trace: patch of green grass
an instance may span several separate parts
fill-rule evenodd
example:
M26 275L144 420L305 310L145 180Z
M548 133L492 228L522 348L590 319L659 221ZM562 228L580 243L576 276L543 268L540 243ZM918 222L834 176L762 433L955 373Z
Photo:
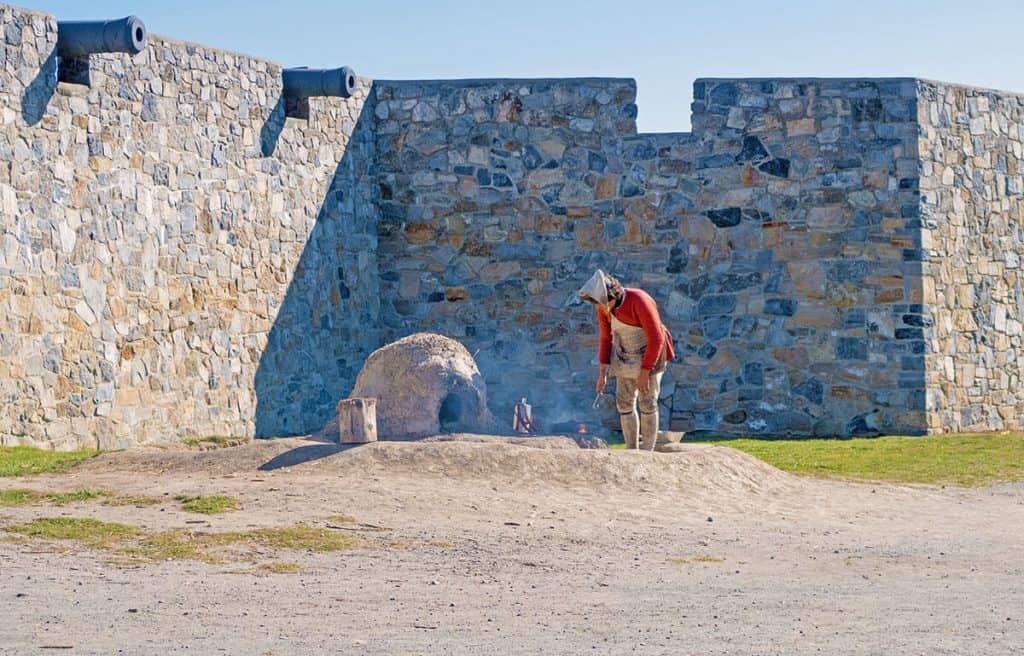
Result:
M134 544L120 547L118 553L135 561L155 561L190 560L213 563L222 562L222 558L207 551L203 542L202 537L182 530L174 530L156 533L145 537Z
M248 442L246 438L231 436L212 435L214 436L196 437L185 438L182 442L185 446L192 447L196 447L202 444L207 444L214 445L221 448L233 445L240 442Z
M238 506L237 500L229 496L219 495L194 496L184 495L179 495L174 498L182 503L182 507L185 511L190 512L210 515L215 514L220 514L236 510Z
M961 486L980 486L1002 481L1024 480L1024 433L1003 433L999 434L963 434L916 437L895 436L874 438L839 439L775 440L733 439L712 441L746 452L780 469L790 472L817 476L903 483L946 484Z
M110 551L117 555L115 561L126 564L175 560L187 560L211 563L222 563L228 560L252 560L253 548L329 552L352 548L358 545L358 538L352 535L301 524L278 528L257 529L248 531L217 533L195 533L180 529L148 534L138 527L81 518L43 518L24 524L8 526L3 530L18 535L20 539L75 540L86 546ZM270 563L271 571L296 571L291 563Z
M303 571L303 567L297 563L287 562L273 562L260 564L257 569L262 572L279 574L292 573L298 573Z
M103 499L103 505L116 506L150 506L162 503L165 500L158 497L128 495L124 496L109 496Z
M87 501L99 498L108 495L104 492L87 488L81 488L77 490L69 492L54 492L43 495L46 500L56 505L64 505L69 503Z
M327 521L338 524L352 524L357 523L357 519L349 515L341 514L336 514L330 515L326 518Z
M69 492L38 492L33 490L23 489L0 490L0 506L16 506L48 502L57 505L101 499L104 505L117 506L147 506L162 503L162 499L156 497L138 496L126 496L114 495L106 491L87 488L80 488Z
M708 555L701 555L692 559L696 562L713 563L721 563L725 562L725 559Z
M268 548L328 552L342 550L354 547L359 542L355 536L337 531L319 528L303 524L298 524L287 527L259 529L249 531L214 534L207 534L211 542L222 545L243 544L255 545Z
M46 473L61 473L67 471L83 460L96 456L100 451L84 451L62 452L49 451L28 447L0 447L0 477L25 476Z
M141 534L141 528L125 524L104 522L88 518L75 518L61 517L36 519L29 523L4 527L6 531L30 537L54 540L75 540L87 546L97 548L108 548L121 541Z
M0 507L7 506L7 507L14 506L25 505L37 501L40 495L32 490L20 489L11 489L9 490L0 490Z

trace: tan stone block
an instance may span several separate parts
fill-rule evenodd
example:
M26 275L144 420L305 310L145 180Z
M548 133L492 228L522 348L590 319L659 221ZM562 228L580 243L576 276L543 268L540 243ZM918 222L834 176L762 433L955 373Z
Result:
M604 249L606 245L603 232L603 224L590 220L577 222L574 227L574 234L577 247L585 249L597 250Z
M445 291L446 300L453 302L461 301L470 299L468 289L461 287L448 287Z
M836 205L837 206L815 207L810 209L807 216L807 223L810 228L835 228L844 226L847 222L846 212L844 206Z
M680 237L690 240L691 243L702 244L707 244L717 239L718 235L718 228L710 220L703 216L699 215L687 215L680 223Z
M871 170L862 175L862 185L867 189L886 189L888 186L889 178L888 171L884 170Z
M482 282L499 282L521 277L521 264L517 261L506 261L504 262L496 262L485 265L480 272L480 278Z
M616 196L618 180L616 175L609 175L601 178L598 182L595 192L595 200L601 200L613 198Z
M406 225L405 233L407 241L411 244L415 244L420 245L429 243L435 240L438 234L438 228L436 224L432 223L411 223Z
M959 310L953 310L952 315L954 328L958 331L974 331L978 328L973 315L969 310L957 309ZM964 345L968 350L963 352L969 352L970 342Z
M591 216L591 208L588 206L571 206L566 208L566 215L570 218L586 218Z
M974 286L969 284L962 284L957 286L957 303L960 308L969 309L974 307Z
M802 303L798 306L797 312L791 317L786 320L785 325L788 327L807 327L830 328L838 328L840 324L839 312L834 308Z
M901 287L896 288L880 289L876 291L874 297L875 303L894 303L901 302L904 297L904 291Z
M740 364L736 356L729 349L721 348L711 360L708 364L707 371L710 374L718 374L723 372L736 373L740 372Z
M922 298L921 302L932 306L937 305L937 299L934 279L930 277L924 277L921 279L922 291Z
M804 369L808 366L810 361L806 348L802 347L786 347L782 348L774 348L769 351L770 356L776 360L784 364L792 369Z
M806 298L816 299L824 298L826 294L827 276L824 264L820 262L789 262L786 267L795 289Z
M789 137L813 135L817 133L815 119L811 118L786 121L786 132Z
M863 401L870 399L870 394L868 390L855 387L835 385L830 388L830 394L833 398Z

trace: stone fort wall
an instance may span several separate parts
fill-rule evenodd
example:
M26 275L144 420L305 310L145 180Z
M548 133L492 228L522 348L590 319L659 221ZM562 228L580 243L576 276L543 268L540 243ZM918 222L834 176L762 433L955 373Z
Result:
M921 81L918 113L922 167L921 181L925 256L925 307L931 311L924 329L928 343L928 426L931 431L982 431L1020 428L1024 411L1022 322L1024 318L1024 296L1021 260L1024 255L1024 96L928 81Z
M378 345L375 189L367 165L373 142L362 111L369 84L351 99L313 99L310 120L285 119L280 99L280 66L259 59L154 36L140 55L92 55L91 86L56 83L56 20L49 15L0 6L0 100L0 440L6 443L112 447L192 435L266 435L303 431L311 416L324 416L347 391L368 350Z
M696 83L692 134L645 135L635 133L635 88L630 80L431 82L377 83L377 151L381 181L381 254L395 270L382 273L382 318L386 337L430 329L457 336L476 352L493 396L506 405L523 395L533 398L538 416L586 419L596 367L596 334L591 308L575 302L575 290L599 266L654 294L681 353L666 374L663 400L665 423L675 429L745 434L867 434L877 431L920 432L925 424L924 340L922 326L916 81L906 80L700 80Z
M278 64L155 36L141 55L93 55L90 87L55 82L56 21L43 14L0 6L4 39L0 80L0 441L55 446L116 446L210 434L270 436L308 433L325 424L372 348L425 329L458 338L477 356L497 416L527 395L542 424L566 420L615 422L614 410L591 411L597 331L591 308L575 300L575 291L598 266L654 294L676 339L678 358L668 368L661 398L665 428L761 436L908 433L1019 426L1016 359L1020 331L1016 270L1019 253L1021 107L1017 97L910 79L706 79L694 83L693 133L637 134L635 84L627 79L364 81L351 99L313 99L309 120L284 117Z

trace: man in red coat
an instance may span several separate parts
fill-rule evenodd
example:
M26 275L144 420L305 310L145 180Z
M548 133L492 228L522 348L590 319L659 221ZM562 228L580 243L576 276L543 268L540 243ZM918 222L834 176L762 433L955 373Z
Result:
M659 422L658 404L661 380L668 361L675 357L671 335L660 319L656 303L650 295L638 288L626 288L616 279L599 270L578 292L581 298L595 305L600 334L598 357L600 369L595 391L603 393L609 375L616 377L616 404L627 448L653 450L656 442Z

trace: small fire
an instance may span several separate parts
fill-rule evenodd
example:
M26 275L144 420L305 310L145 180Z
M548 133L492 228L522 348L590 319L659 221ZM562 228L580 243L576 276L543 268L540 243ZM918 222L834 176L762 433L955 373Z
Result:
M577 432L580 434L585 434L588 432L585 423L579 423L577 426Z

